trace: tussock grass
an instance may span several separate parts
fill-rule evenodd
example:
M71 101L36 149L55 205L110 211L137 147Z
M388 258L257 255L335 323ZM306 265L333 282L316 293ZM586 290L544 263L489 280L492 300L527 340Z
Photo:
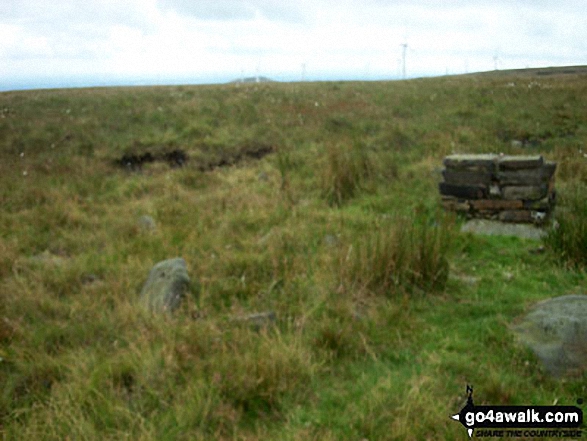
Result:
M374 226L366 233L360 235L341 259L340 266L341 278L353 288L363 289L380 294L390 295L417 290L426 291L443 291L448 279L449 267L448 260L451 243L456 235L454 228L454 221L441 213L437 213L434 217L421 214L411 218L401 218L394 222L384 221Z
M350 145L326 145L326 163L322 172L322 192L327 201L332 205L340 205L360 192L367 189L373 174L373 166L367 154L365 147L357 142Z
M530 353L513 342L505 327L529 305L544 298L584 290L586 273L559 266L547 255L528 253L536 244L518 239L459 235L454 220L438 213L437 183L443 155L454 152L540 153L560 163L556 181L562 191L572 181L584 181L585 108L585 81L572 76L539 78L490 76L450 77L399 82L272 84L28 91L0 93L0 155L0 436L4 439L282 440L456 439L464 435L461 426L447 418L463 406L465 383L476 385L476 401L488 404L571 404L586 393L583 377L558 383L546 377ZM157 317L137 307L138 294L153 264L170 257L184 257L193 283L186 301L173 317ZM158 161L130 171L115 164L125 153L165 152L178 149L189 157L182 169ZM550 254L574 252L582 211L560 212L566 247ZM257 330L237 318L270 310L278 317L274 325ZM144 214L152 217L156 227L146 230L138 221ZM259 159L248 153L270 146L272 152ZM473 276L479 282L469 286L460 276Z
M560 261L571 266L585 268L587 265L587 185L579 181L567 186L559 197L559 206L557 210L554 222L544 240L547 247L550 248Z

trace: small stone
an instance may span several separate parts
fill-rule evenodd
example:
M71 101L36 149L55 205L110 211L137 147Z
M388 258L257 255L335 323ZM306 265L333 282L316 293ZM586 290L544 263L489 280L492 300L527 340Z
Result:
M151 216L147 215L142 215L138 220L138 224L141 229L148 231L152 231L156 229L156 223L154 219Z
M158 263L152 268L140 294L140 302L145 308L154 312L172 312L178 308L190 284L190 279L187 272L186 261L182 258L173 258Z

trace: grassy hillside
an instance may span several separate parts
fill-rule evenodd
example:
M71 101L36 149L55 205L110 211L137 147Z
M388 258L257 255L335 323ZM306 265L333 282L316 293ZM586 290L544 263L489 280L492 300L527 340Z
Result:
M587 393L584 376L561 381L547 377L532 354L514 341L506 326L535 301L558 295L584 292L587 280L583 267L564 266L554 252L534 253L540 243L514 238L480 237L459 233L459 220L439 212L438 186L442 157L453 152L539 153L558 162L557 187L561 196L587 179L587 76L579 71L562 75L475 75L383 83L232 84L228 85L28 91L0 93L0 432L4 439L161 439L302 440L464 439L464 428L448 418L463 406L465 385L474 384L476 404L573 404ZM150 315L137 306L138 294L154 262L183 256L194 284L182 309L172 317ZM276 326L257 331L237 318L261 311L275 311ZM155 230L142 228L138 219L147 214L155 220Z

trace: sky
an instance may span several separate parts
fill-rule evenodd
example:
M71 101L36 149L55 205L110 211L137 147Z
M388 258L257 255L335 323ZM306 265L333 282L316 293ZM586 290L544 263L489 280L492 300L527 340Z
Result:
M245 77L264 76L277 81L386 80L403 78L409 78L505 69L587 64L586 0L210 0L0 0L0 90L58 87L125 85L222 83Z

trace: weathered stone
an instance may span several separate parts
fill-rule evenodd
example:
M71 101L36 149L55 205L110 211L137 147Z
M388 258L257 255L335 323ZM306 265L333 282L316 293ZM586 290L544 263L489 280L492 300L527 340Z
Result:
M556 169L556 163L548 162L542 166L537 168L519 169L515 170L499 171L497 174L497 179L501 185L538 185L546 183L552 178Z
M439 184L439 191L443 198L442 205L447 210L465 212L467 216L492 219L499 219L506 222L531 222L537 224L543 222L554 206L555 199L554 180L556 164L552 162L545 162L541 155L526 156L500 156L492 154L483 155L450 155L443 160L446 168L443 172L444 181Z
M502 188L502 195L505 200L539 200L543 198L547 195L548 191L548 185L541 185L539 186L506 186Z
M524 203L519 200L510 200L488 199L482 199L478 200L474 200L470 201L470 204L473 209L478 211L485 210L512 210L521 209L524 207Z
M539 155L523 156L509 156L505 156L499 157L498 162L498 170L513 170L533 168L537 168L542 166L544 162L543 157Z
M156 223L154 219L150 216L146 215L142 215L138 220L138 224L141 229L148 231L152 231L156 229Z
M463 199L481 199L486 198L487 194L487 188L483 186L475 185L462 186L449 184L442 182L439 185L439 189L441 194L447 196L452 196Z
M148 278L143 287L140 296L140 303L146 308L155 312L172 312L178 308L190 284L190 280L187 272L186 263L183 258L173 258L157 263L150 271Z
M546 300L535 305L526 316L513 325L512 329L522 343L531 348L543 365L546 371L555 376L584 372L587 367L587 295L567 295Z
M458 154L456 155L452 155L445 157L443 163L447 168L451 168L463 170L480 170L484 169L488 171L494 171L498 156L494 154Z
M442 171L442 173L445 183L456 185L481 185L486 186L491 183L492 174L486 170L474 171L452 169L446 169Z
M530 223L534 221L533 212L528 210L506 210L500 212L498 217L500 221L505 222L526 223Z
M469 202L465 200L459 200L459 198L443 196L441 203L444 209L446 210L458 212L469 212L470 208Z
M473 219L464 224L461 229L462 232L468 232L479 235L498 236L513 236L527 239L540 240L546 233L546 231L533 225L527 224L504 223L493 220Z

